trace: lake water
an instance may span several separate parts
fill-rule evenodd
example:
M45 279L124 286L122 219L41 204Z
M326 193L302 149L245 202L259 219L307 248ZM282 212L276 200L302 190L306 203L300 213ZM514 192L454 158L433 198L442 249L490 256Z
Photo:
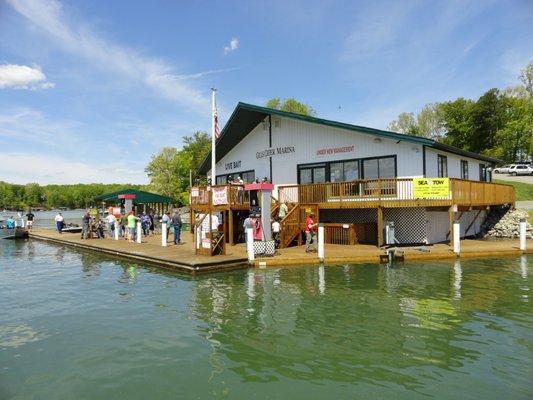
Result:
M35 219L34 226L42 228L55 228L55 217L60 211L64 217L66 223L72 223L77 224L81 226L83 214L87 211L83 209L77 209L73 210L69 210L61 211L57 210L45 211L34 211ZM14 211L0 212L0 220L6 220L10 216L17 217L17 212ZM27 212L27 209L20 213L22 214L25 220L26 220L25 216Z
M0 242L0 399L277 399L533 399L533 321L531 303L531 257L400 264L396 266L374 265L256 269L189 277L33 240Z

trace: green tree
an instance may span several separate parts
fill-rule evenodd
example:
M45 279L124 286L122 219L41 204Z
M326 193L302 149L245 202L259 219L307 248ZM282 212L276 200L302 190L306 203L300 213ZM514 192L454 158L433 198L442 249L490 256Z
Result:
M419 130L417 122L413 113L402 112L404 113L399 114L398 119L393 121L388 125L388 129L391 131L404 134L415 135L419 135Z
M194 181L197 177L198 179L197 173L198 169L210 150L211 146L211 138L206 132L198 131L191 136L186 136L183 138L184 146L182 152L186 153L190 158L190 162L188 167L192 171Z
M309 116L315 116L316 114L315 110L310 106L297 100L293 98L288 98L282 101L278 98L272 98L266 102L266 107L278 110L299 114Z
M445 134L443 142L450 145L467 150L470 150L470 136L472 129L472 120L471 116L473 107L475 103L471 100L462 98L455 99L457 100L441 103L438 105Z
M29 183L25 185L25 194L24 201L26 205L31 206L35 206L40 205L43 192L42 193L42 188L36 183Z
M430 138L437 140L441 140L444 135L442 112L440 107L438 103L425 105L417 116L417 120L418 134L425 137Z

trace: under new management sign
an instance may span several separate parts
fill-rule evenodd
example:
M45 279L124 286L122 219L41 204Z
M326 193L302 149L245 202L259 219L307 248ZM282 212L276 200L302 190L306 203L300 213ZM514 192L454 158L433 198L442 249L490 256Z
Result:
M413 194L414 198L422 199L443 198L449 198L450 183L449 178L414 178L413 181Z

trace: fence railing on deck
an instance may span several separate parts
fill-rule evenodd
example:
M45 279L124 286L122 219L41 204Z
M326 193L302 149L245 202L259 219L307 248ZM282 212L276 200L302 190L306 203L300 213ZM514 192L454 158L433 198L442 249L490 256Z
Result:
M214 185L212 186L193 187L190 192L190 204L193 206L208 206L211 200L212 205L218 206L229 205L245 205L249 204L249 192L244 190L244 185Z
M449 190L444 194L421 197L415 195L413 179L409 178L361 180L350 182L320 183L316 184L278 186L279 200L294 203L306 204L329 203L338 203L364 201L370 201L374 202L432 200L446 201L451 204L468 205L486 205L514 203L515 199L514 187L508 185L464 180L452 178L449 179Z

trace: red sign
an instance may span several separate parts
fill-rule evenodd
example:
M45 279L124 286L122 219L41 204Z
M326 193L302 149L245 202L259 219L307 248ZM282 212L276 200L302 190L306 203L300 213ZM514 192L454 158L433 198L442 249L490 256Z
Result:
M325 155L329 155L341 153L353 152L355 148L355 146L351 145L353 146L347 146L332 148L321 149L317 150L316 155L318 156Z
M136 197L136 195L134 194L119 194L118 197L120 199L135 199Z

